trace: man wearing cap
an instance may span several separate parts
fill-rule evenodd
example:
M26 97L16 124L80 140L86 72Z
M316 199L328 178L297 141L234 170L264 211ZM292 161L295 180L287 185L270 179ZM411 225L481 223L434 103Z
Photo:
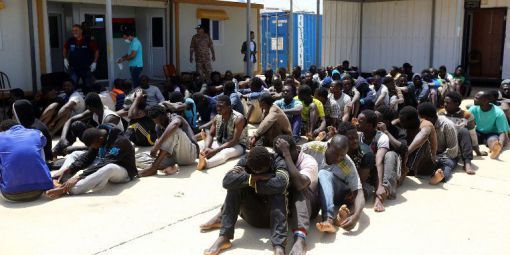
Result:
M215 54L213 46L213 42L209 35L205 31L203 25L199 25L196 27L197 33L192 38L190 48L190 63L193 63L193 55L195 54L196 71L203 79L207 81L210 79L210 75L212 71L212 65L211 60L215 62Z

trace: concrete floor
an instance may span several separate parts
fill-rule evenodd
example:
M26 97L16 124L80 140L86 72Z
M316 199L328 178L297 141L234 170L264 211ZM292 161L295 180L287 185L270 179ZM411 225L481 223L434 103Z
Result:
M173 176L160 176L138 179L125 185L110 185L100 192L78 196L69 196L53 201L44 198L30 203L13 203L0 200L0 254L120 254L202 254L203 250L209 247L218 235L218 230L201 234L198 226L214 215L219 209L226 193L221 184L222 176L235 164L235 159L222 166L203 172L195 171L193 167L182 167L180 172ZM351 232L340 230L334 235L320 233L312 226L308 240L310 254L340 253L347 250L349 254L507 254L510 249L510 216L510 174L509 170L510 152L506 150L497 161L486 158L475 158L474 164L479 168L475 176L468 176L459 167L449 183L438 186L430 186L425 179L408 178L400 189L397 199L387 202L386 212L376 214L372 208L373 201L368 202L358 226ZM240 219L237 225L233 248L222 254L272 254L268 229L255 229Z

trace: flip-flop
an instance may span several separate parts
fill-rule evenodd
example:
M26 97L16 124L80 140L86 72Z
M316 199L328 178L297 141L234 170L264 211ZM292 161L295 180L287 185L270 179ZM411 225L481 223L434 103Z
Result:
M201 226L200 227L201 230L207 230L218 229L222 227L221 223L215 223L207 225L205 224Z
M208 250L204 251L204 255L217 255L219 254L224 250L228 249L232 247L232 243L230 242L226 243L222 244L223 245L219 247L219 250L218 250L214 252L215 251L210 251Z

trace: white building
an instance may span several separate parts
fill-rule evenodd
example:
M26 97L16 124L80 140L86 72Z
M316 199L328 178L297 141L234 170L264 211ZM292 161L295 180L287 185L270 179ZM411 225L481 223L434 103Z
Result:
M450 72L459 64L468 68L471 77L475 78L496 80L510 77L510 21L507 17L510 0L484 0L480 1L448 0L405 0L395 1L367 0L363 1L355 0L324 0L323 35L322 41L323 49L323 65L336 65L346 58L355 66L359 66L363 72L369 72L382 67L387 68L407 62L414 64L414 71L420 71L425 68L445 65ZM464 5L469 2L475 4L474 8Z
M211 0L112 0L112 16L114 37L112 43L111 51L107 51L106 20L106 11L105 0L0 0L4 7L0 12L0 71L6 73L10 79L12 88L20 88L28 92L40 89L40 74L63 71L63 59L62 52L65 41L70 37L71 26L86 21L91 26L92 34L100 47L100 58L95 76L100 80L112 80L116 78L130 78L127 66L121 70L114 64L113 77L108 77L108 52L112 52L114 60L126 54L129 46L120 37L120 26L130 25L135 28L137 37L141 40L143 46L144 64L143 73L155 79L164 79L163 64L174 64L178 71L194 71L194 64L189 64L189 45L197 24L210 24L217 59L213 64L213 69L222 72L230 70L236 73L243 73L243 63L240 51L242 42L246 40L246 4ZM259 35L259 14L264 5L252 4L251 15L251 28Z

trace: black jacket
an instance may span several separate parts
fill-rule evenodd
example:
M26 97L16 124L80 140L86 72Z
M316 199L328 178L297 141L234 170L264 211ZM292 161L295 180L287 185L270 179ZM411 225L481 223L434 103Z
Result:
M99 169L108 164L112 163L124 167L127 171L130 178L133 179L137 174L137 170L135 160L135 151L133 146L128 138L122 135L122 131L116 127L110 124L99 125L98 129L103 129L108 131L107 139L103 147L98 150L94 149L89 149L86 153L82 155L69 167L72 175L76 174L80 169L85 169L83 173L79 176L85 177L94 173ZM92 165L92 164L96 158L100 158L102 162Z
M244 59L242 60L246 62L249 58L248 57L250 54L253 55L253 63L256 63L257 61L256 57L257 49L257 45L255 41L252 40L250 41L254 43L254 51L249 54L244 54ZM249 46L247 46L246 40L242 45L241 52L249 52L250 50Z

